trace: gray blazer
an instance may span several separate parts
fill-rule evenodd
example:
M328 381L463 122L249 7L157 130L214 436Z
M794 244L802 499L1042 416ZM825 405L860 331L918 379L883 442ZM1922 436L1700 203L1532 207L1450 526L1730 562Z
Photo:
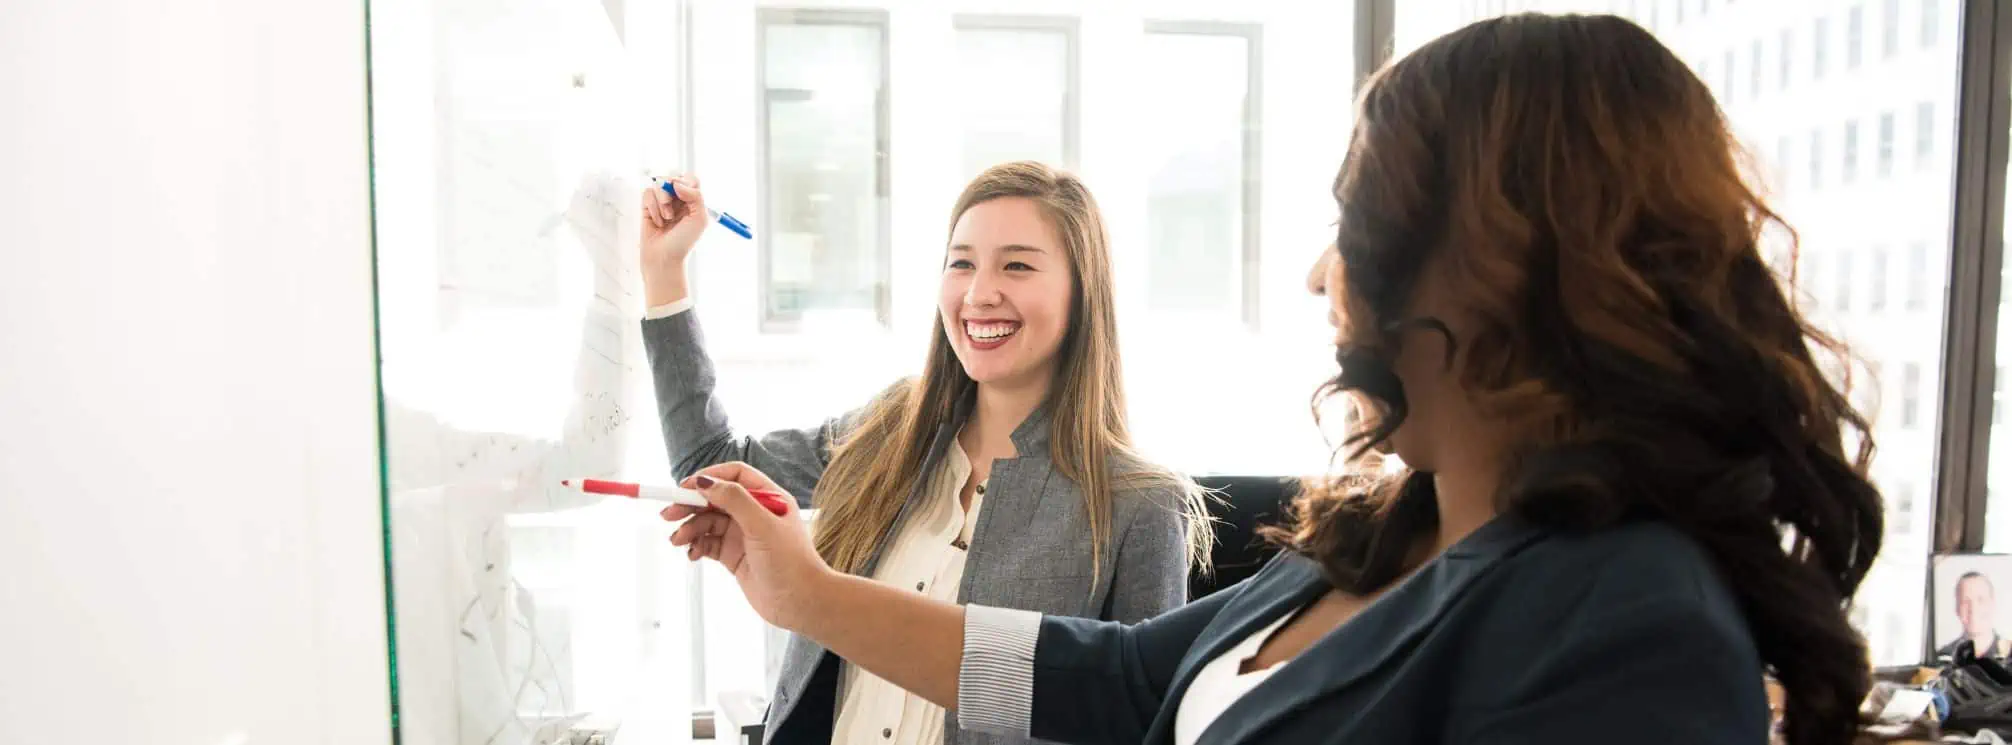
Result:
M1019 457L993 462L984 507L978 515L957 601L1133 624L1185 604L1187 583L1183 521L1177 509L1181 495L1172 491L1123 490L1113 495L1110 546L1095 577L1091 572L1091 535L1078 486L1055 471L1050 458L1050 421L1046 406L1029 416L1011 436ZM736 436L715 393L716 374L692 310L669 317L643 321L643 339L653 373L659 416L674 472L680 478L719 462L744 461L765 472L806 507L816 506L816 491L836 440L858 423L859 409L811 428L778 431L758 436ZM837 658L807 639L792 634L770 706L765 743L829 743L836 712ZM944 740L947 745L1029 743L1032 739L963 731L947 713ZM925 469L937 468L969 413L967 402L933 438ZM911 514L918 500L919 487L884 534L892 538ZM880 557L877 552L863 573L870 574Z

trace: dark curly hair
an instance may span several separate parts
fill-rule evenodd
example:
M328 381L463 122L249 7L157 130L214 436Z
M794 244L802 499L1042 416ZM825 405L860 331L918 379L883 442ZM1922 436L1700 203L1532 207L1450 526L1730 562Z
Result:
M1845 349L1804 320L1758 250L1764 230L1795 236L1743 177L1741 152L1706 86L1649 32L1619 17L1526 14L1482 21L1437 39L1376 74L1364 90L1348 155L1334 186L1342 214L1337 242L1346 312L1339 373L1315 397L1349 394L1374 414L1356 418L1341 457L1358 467L1398 429L1408 410L1388 360L1400 336L1421 324L1464 346L1452 370L1479 410L1509 425L1518 444L1496 495L1502 509L1555 529L1584 531L1631 519L1664 520L1700 543L1736 596L1767 669L1786 692L1784 734L1791 745L1849 743L1858 733L1858 708L1870 685L1866 648L1844 611L1882 544L1882 501L1865 474L1873 446L1865 419L1820 371L1816 351L1847 361ZM1360 470L1308 482L1274 541L1319 562L1336 587L1362 593L1385 587L1403 573L1409 552L1435 531L1439 517L1429 474L1379 475ZM1478 323L1456 341L1442 323L1402 317L1427 264Z

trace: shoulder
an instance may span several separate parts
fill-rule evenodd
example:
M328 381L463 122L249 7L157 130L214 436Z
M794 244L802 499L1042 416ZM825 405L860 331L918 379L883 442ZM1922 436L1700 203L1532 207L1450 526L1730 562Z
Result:
M1679 592L1716 581L1716 573L1706 552L1695 540L1669 524L1655 520L1640 520L1589 531L1549 531L1522 551L1514 560L1520 569L1542 572L1552 569L1569 569L1589 581L1598 578L1625 577L1636 580L1625 584L1656 594ZM1598 571L1586 572L1587 567L1595 567Z
M1619 633L1617 626L1653 626L1667 633L1708 635L1737 649L1751 650L1754 644L1739 605L1702 546L1676 528L1660 521L1643 520L1592 531L1547 533L1506 561L1498 588L1515 601L1533 627L1547 629L1601 627Z
M1178 518L1189 511L1202 491L1187 475L1149 460L1137 453L1114 448L1107 456L1107 479L1111 489L1113 509L1122 514L1164 513Z

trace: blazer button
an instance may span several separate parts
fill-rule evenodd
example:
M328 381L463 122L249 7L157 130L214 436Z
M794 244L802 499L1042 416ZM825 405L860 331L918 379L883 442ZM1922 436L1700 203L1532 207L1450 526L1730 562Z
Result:
M923 591L925 587L925 583L921 581L918 581L915 587L917 591Z
M884 739L891 738L892 730L887 728L884 728L881 733Z

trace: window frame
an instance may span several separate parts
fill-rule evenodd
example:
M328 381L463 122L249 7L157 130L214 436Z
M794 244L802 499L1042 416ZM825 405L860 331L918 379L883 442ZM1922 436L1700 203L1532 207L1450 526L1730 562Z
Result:
M1950 282L1944 322L1946 336L1934 493L1931 552L1981 552L1985 541L1991 413L1986 403L1993 392L2002 280L2008 145L2012 145L2012 107L2005 104L2012 86L2012 8L2003 8L1994 0L1962 0L1953 166L1954 176L1950 263L1943 276ZM1933 638L1923 639L1924 659L1933 659Z
M873 247L879 286L873 304L877 330L890 328L892 320L893 253L891 195L892 45L891 11L884 8L804 8L765 6L755 8L754 57L757 181L757 257L756 264L758 329L763 334L796 333L803 330L802 318L775 315L770 308L775 228L770 178L771 156L769 144L774 94L768 83L768 28L780 25L800 25L874 28L879 33L880 77L875 104L875 178L878 245Z
M952 15L952 35L966 31L1008 31L1061 33L1065 40L1065 78L1067 89L1064 94L1062 127L1063 151L1063 167L1072 171L1079 169L1082 114L1082 84L1081 17L1044 14L1024 14L959 12Z
M1148 19L1143 22L1141 32L1146 35L1158 34L1208 36L1239 38L1245 42L1246 90L1242 127L1241 244L1237 264L1240 271L1236 318L1247 329L1255 331L1260 328L1259 282L1262 270L1261 258L1262 116L1265 99L1262 86L1263 28L1259 23L1237 21ZM1150 209L1144 211L1150 226Z

